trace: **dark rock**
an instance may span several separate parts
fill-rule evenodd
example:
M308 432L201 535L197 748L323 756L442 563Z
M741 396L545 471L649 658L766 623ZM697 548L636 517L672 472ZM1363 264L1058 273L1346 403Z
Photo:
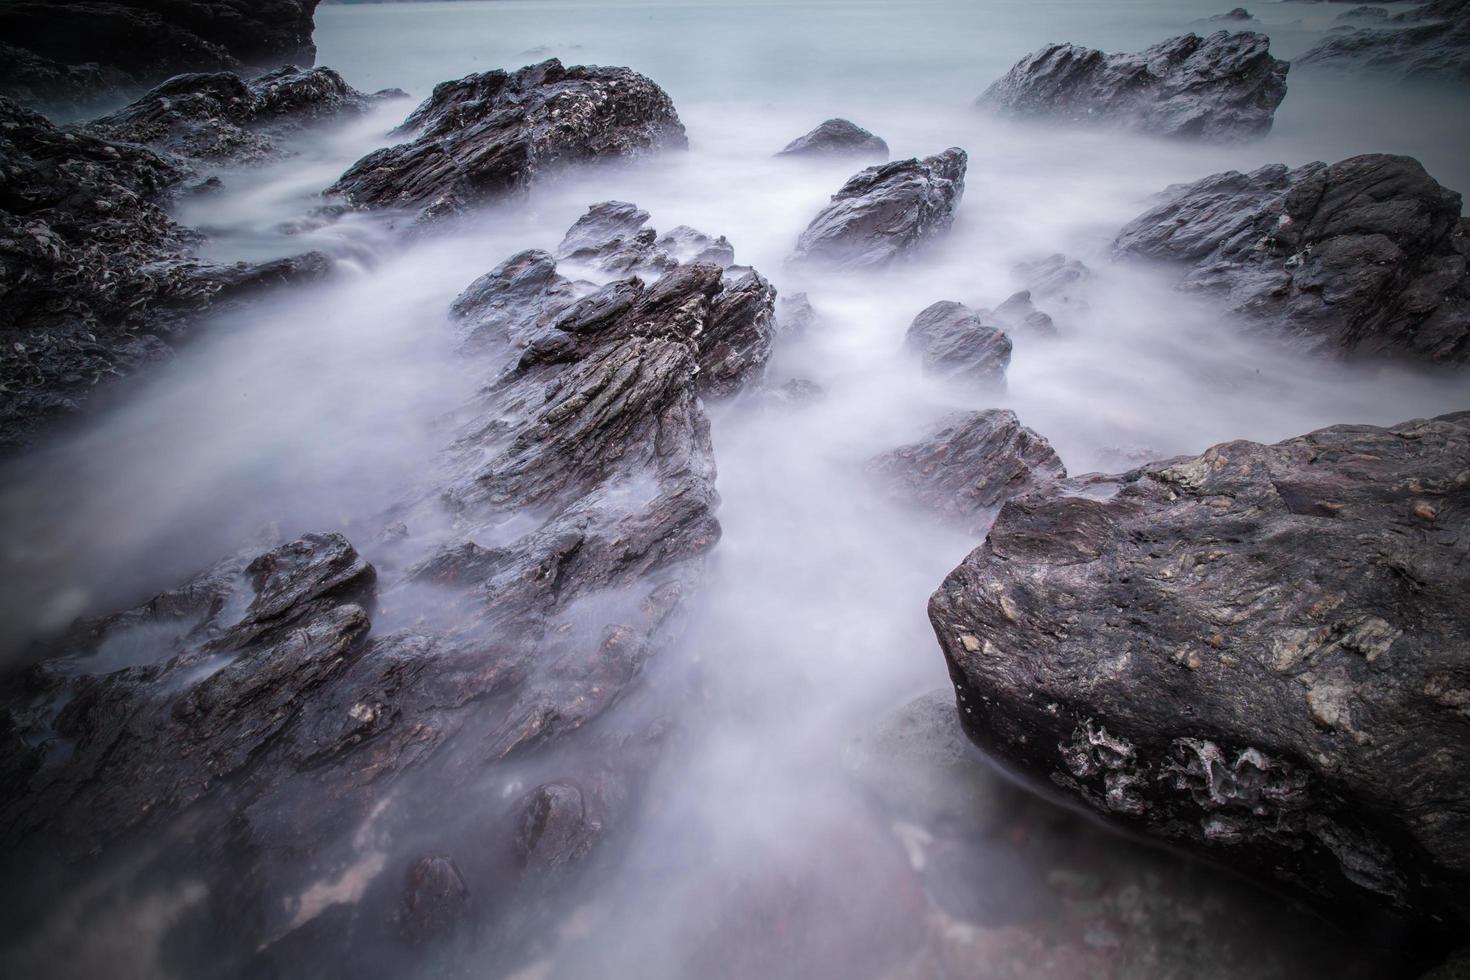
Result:
M464 914L470 892L454 863L445 857L431 856L416 861L408 870L403 897L403 908L399 923L405 939L416 945L442 938L452 932Z
M1470 980L1470 946L1459 950L1452 954L1442 963L1422 976L1419 980Z
M924 441L899 448L874 459L872 468L900 499L918 504L977 533L984 534L1004 501L1067 476L1061 461L1045 438L1021 424L1011 410L995 409L954 415L935 433Z
M1442 0L1393 17L1393 30L1361 29L1330 37L1297 58L1294 63L1305 69L1326 69L1351 72L1370 71L1407 79L1470 80L1470 6L1462 0ZM1349 11L1338 19L1368 20L1367 8L1359 8L1363 12ZM1372 23L1389 25L1374 17Z
M1260 33L1219 31L1203 39L1192 33L1163 42L1136 54L1111 54L1070 44L1051 44L1019 62L980 97L978 104L1007 114L1090 122L1107 121L1165 136L1225 141L1262 135L1270 130L1275 110L1285 96L1288 64L1269 55L1269 39Z
M1056 332L1055 324L1051 316L1037 309L1033 303L1030 291L1023 290L1012 295L992 311L993 316L1003 322L1011 333L1028 332L1044 336L1054 336Z
M513 191L523 190L557 168L596 160L629 159L665 148L686 148L685 131L668 96L654 82L626 68L567 66L553 59L512 73L496 70L440 84L395 132L409 141L375 151L353 165L328 191L357 207L410 209L428 218L450 215Z
M1255 19L1246 8L1240 7L1236 7L1225 13L1211 16L1208 20L1212 22L1249 22Z
M607 201L593 205L570 229L557 250L557 258L590 266L600 271L617 274L640 273L659 275L682 263L704 262L728 269L734 262L734 248L725 237L714 238L688 226L677 226L662 236L647 226L648 213L627 202Z
M1241 441L1124 474L1052 484L1006 503L985 542L954 571L930 600L930 617L951 669L966 730L981 746L1124 825L1192 849L1231 867L1296 889L1339 918L1372 915L1427 934L1464 935L1470 890L1470 716L1464 653L1470 634L1467 565L1459 556L1470 532L1470 493L1464 478L1470 454L1470 412L1391 427L1337 426L1270 446Z
M908 349L921 355L925 373L936 376L985 385L1003 385L1011 354L1011 342L1001 326L982 311L975 311L957 302L943 301L931 305L915 317L906 334L905 344Z
M238 0L211 3L204 0L20 0L0 5L0 35L7 41L0 55L0 91L23 102L78 109L117 90L141 88L180 73L270 67L285 64L309 66L314 62L313 17L318 0L276 0L266 3Z
M370 98L347 85L338 73L327 68L307 69L284 67L248 81L231 72L175 76L127 106L87 124L86 131L104 139L142 144L192 160L238 163L259 161L277 153L276 140L307 122L360 113L370 105Z
M1275 332L1284 329L1304 344L1362 355L1401 354L1438 362L1463 362L1470 354L1470 280L1466 268L1468 222L1460 217L1461 196L1439 185L1410 157L1365 154L1329 166L1318 162L1292 170L1276 164L1245 175L1235 172L1215 175L1176 191L1168 200L1124 227L1114 246L1119 253L1186 265L1185 288L1222 294L1231 309Z
M1389 11L1381 7L1360 6L1336 16L1335 21L1349 23L1354 22L1377 23L1387 24L1389 17Z
M521 868L532 868L544 872L575 863L585 857L594 846L601 829L595 821L589 819L580 788L568 783L549 783L537 788L522 801L519 825L514 844Z
M108 378L130 375L170 356L172 347L219 300L285 279L320 277L324 270L322 256L305 256L259 266L216 266L189 257L199 235L173 222L164 209L170 193L190 172L176 160L138 145L58 129L42 117L0 97L0 155L6 160L6 182L0 190L0 330L7 341L0 345L0 449L12 450L29 442L42 428L59 418L80 411Z
M792 260L847 269L880 267L927 244L950 228L963 193L967 156L962 149L951 148L936 156L898 161L869 168L850 178L800 236Z
M892 813L938 833L950 832L966 837L985 833L999 825L1014 812L1017 792L982 761L966 737L958 718L952 694L946 690L922 695L881 720L874 730L855 739L847 750L845 764Z
M886 142L864 129L847 120L838 118L827 120L811 131L788 144L777 156L856 156L886 160L890 154Z

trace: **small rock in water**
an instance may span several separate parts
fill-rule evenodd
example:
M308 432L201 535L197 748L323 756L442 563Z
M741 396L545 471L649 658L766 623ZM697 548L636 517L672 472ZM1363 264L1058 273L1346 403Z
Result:
M886 142L846 119L828 119L810 132L794 140L776 155L781 156L856 156L886 160L890 152Z
M939 377L993 386L1003 386L1011 354L1011 343L1002 326L988 315L952 301L940 301L920 312L909 327L905 340L906 348L921 355L924 372Z
M418 860L409 869L404 890L400 927L405 939L413 944L421 944L445 937L452 932L464 915L469 891L457 868L447 857L431 856Z
M1187 33L1134 54L1112 54L1071 44L1051 44L1024 58L980 97L978 104L1011 115L1061 119L1076 122L1111 122L1160 135L1215 140L1233 140L1264 135L1271 127L1275 111L1286 94L1287 63L1269 55L1269 38L1260 33L1219 31L1206 38Z

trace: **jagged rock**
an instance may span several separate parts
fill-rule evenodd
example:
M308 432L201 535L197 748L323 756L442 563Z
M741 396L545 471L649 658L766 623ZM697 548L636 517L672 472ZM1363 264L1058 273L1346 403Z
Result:
M271 2L183 0L21 0L0 5L0 34L7 42L0 54L0 91L24 103L81 108L119 89L138 89L183 72L237 70L247 65L259 68L290 64L309 66L314 62L313 17L318 0L275 0Z
M6 342L0 345L0 451L19 448L55 419L81 410L106 379L130 374L170 356L172 346L212 304L275 281L321 276L324 257L309 255L259 266L217 266L189 257L198 235L172 221L164 209L169 192L189 175L179 163L141 146L60 130L42 117L0 97L0 154L6 161L6 182L0 193L0 327Z
M276 153L275 140L307 122L360 113L371 104L371 98L347 85L338 73L327 68L303 69L287 66L247 81L232 72L180 75L166 81L127 106L89 123L85 130L103 139L142 144L192 160L235 163L259 161Z
M1464 935L1470 903L1470 690L1464 654L1470 639L1469 567L1461 555L1470 530L1470 412L1387 427L1339 425L1270 446L1240 441L1111 477L1096 476L1045 486L1005 504L985 543L954 570L930 600L930 618L950 666L966 731L983 747L1127 827L1194 849L1235 869L1293 887L1342 918L1371 914L1428 934Z
M890 150L885 141L848 120L838 118L827 120L808 133L794 140L779 152L777 156L857 156L887 160Z
M942 301L931 305L917 315L906 333L905 347L921 356L925 373L940 377L985 385L1003 385L1011 354L1011 342L1001 325L982 311L973 310L957 302Z
M1175 190L1166 201L1124 227L1114 245L1118 253L1187 266L1182 285L1189 289L1220 293L1231 309L1257 321L1263 328L1290 334L1306 346L1341 350L1357 355L1400 354L1440 362L1461 362L1470 356L1470 280L1466 268L1468 222L1460 217L1461 196L1437 184L1414 159L1399 156L1363 155L1330 166L1318 162L1292 170L1276 164L1245 175L1230 171Z
M984 534L1004 501L1067 476L1065 467L1045 437L1022 425L1011 410L993 409L953 415L933 434L919 443L906 445L875 458L871 468L893 491L897 498L923 507L976 533Z
M1225 13L1214 15L1207 19L1211 22L1249 22L1255 19L1246 8L1240 7L1236 7Z
M372 152L352 166L328 191L356 207L410 209L429 219L458 212L501 195L526 188L559 167L596 160L629 159L664 148L684 149L688 141L670 98L653 81L624 67L566 66L553 59L511 73L496 70L440 84L394 133L408 141Z
M850 178L799 237L792 261L826 265L841 269L880 268L928 243L948 230L963 194L967 157L963 149L951 148L938 155L889 163L869 168Z
M990 312L1003 323L1011 333L1028 332L1044 336L1054 336L1056 332L1055 324L1050 315L1037 309L1032 301L1030 290L1022 290L1012 295Z
M805 291L782 296L778 300L776 310L776 329L781 336L801 337L817 322L817 314Z
M1470 6L1463 0L1440 0L1392 18L1394 30L1360 29L1328 38L1296 59L1293 63L1305 69L1332 69L1342 71L1377 71L1408 79L1439 78L1453 80L1470 79ZM1359 8L1365 12L1355 18L1356 11L1350 11L1338 19L1366 20L1366 8ZM1374 24L1389 25L1374 17Z
M569 230L557 250L557 258L587 265L604 272L623 274L638 272L659 275L682 263L705 262L727 268L734 264L734 249L725 237L713 238L688 226L680 225L660 237L655 229L647 227L649 213L627 202L607 201L593 205Z
M1381 7L1360 6L1340 14L1335 18L1335 22L1346 23L1358 22L1371 23L1380 23L1386 25L1389 19L1389 11Z
M589 819L581 790L574 785L565 783L550 783L539 787L523 800L518 830L514 844L519 864L523 867L541 870L556 869L579 861L591 850L601 829L595 821Z
M406 939L412 944L421 944L441 938L452 932L464 914L469 894L466 884L452 861L439 855L420 859L409 868L404 891L402 912L399 923Z
M979 105L1011 115L1115 123L1166 136L1229 140L1262 135L1270 130L1275 110L1285 96L1288 64L1269 55L1269 38L1260 33L1219 31L1203 38L1191 33L1165 41L1136 54L1113 54L1069 44L1051 44L1024 58L980 97Z

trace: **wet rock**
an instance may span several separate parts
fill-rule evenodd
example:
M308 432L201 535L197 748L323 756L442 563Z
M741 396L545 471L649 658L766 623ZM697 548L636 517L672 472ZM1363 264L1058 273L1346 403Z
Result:
M936 156L898 161L866 169L848 180L800 236L792 260L850 270L885 266L933 241L949 229L963 193L967 156L964 150L951 148Z
M1334 20L1340 23L1380 23L1386 25L1389 19L1389 11L1381 7L1360 6L1340 14Z
M935 832L968 837L994 829L1014 812L1018 792L986 766L962 730L951 692L943 690L918 697L883 719L872 731L855 739L846 752L845 764L892 814Z
M1115 243L1116 252L1185 266L1184 288L1220 294L1232 310L1307 347L1364 355L1400 355L1440 362L1463 362L1470 354L1470 278L1466 271L1468 221L1460 217L1460 195L1441 186L1411 157L1366 154L1330 166L1319 162L1292 170L1275 164L1246 175L1234 172L1215 175L1181 189L1124 228Z
M1352 10L1338 19L1372 23L1376 26L1329 37L1293 61L1304 70L1331 70L1343 72L1372 72L1404 79L1431 79L1464 80L1470 77L1470 8L1461 0L1427 4L1410 14L1398 14L1390 22L1364 14ZM1378 29L1379 25L1393 29Z
M1470 976L1470 948L1462 948L1448 957L1445 961L1424 975L1420 980L1467 980Z
M1075 302L1079 286L1091 277L1091 272L1081 261L1068 259L1062 254L1054 254L1045 258L1018 264L1013 270L1013 275L1026 286L1026 291L1032 296L1039 298L1057 297L1063 302Z
M399 922L404 938L412 944L423 944L443 937L452 932L464 914L470 892L454 863L445 857L432 856L420 859L409 868L404 889L402 913Z
M523 190L557 168L596 160L631 159L661 149L687 147L684 129L668 96L654 82L626 68L586 66L564 67L556 58L512 73L496 70L440 84L394 133L408 141L375 151L353 165L328 191L356 207L409 209L428 219L455 214L506 193Z
M1470 763L1462 650L1469 635L1465 566L1455 555L1466 535L1470 413L1388 427L1337 426L1270 446L1240 441L1124 474L1052 484L1006 503L986 542L952 573L930 600L930 617L948 662L968 734L986 749L1130 828L1186 846L1234 868L1296 889L1338 917L1372 916L1427 934L1463 933L1470 870L1465 796Z
M688 226L677 226L661 237L654 228L647 227L649 213L626 202L609 201L595 204L571 227L557 250L557 258L589 266L599 271L616 274L639 273L659 275L681 264L699 262L715 264L724 269L734 264L734 248L725 237L714 238Z
M191 0L20 0L0 6L0 33L13 55L0 60L0 91L24 103L78 108L122 90L142 88L179 73L271 67L287 64L310 66L314 62L313 17L318 0L280 0L266 4L233 2L222 4Z
M885 160L889 157L889 149L886 142L865 129L845 119L836 118L827 120L808 133L794 140L779 152L777 156L855 156Z
M782 296L777 300L776 315L776 328L778 335L794 337L804 336L817 320L817 314L805 292L798 292Z
M1227 12L1211 16L1208 20L1212 22L1233 22L1238 23L1254 21L1255 19L1246 8L1240 7L1236 7Z
M1056 332L1055 324L1050 315L1037 309L1034 304L1029 290L1023 290L1012 295L992 311L993 316L1004 323L1011 333L1031 333L1043 336L1054 336Z
M1262 135L1270 130L1275 110L1285 96L1288 64L1269 55L1269 39L1261 33L1219 31L1204 38L1191 33L1165 41L1136 54L1113 54L1070 44L1049 44L1020 61L978 99L980 105L1009 115L1051 118L1075 122L1110 122L1165 136L1220 140L1232 140Z
M1003 502L1067 476L1061 461L1045 438L1022 425L1011 410L996 409L953 415L931 437L877 457L872 464L875 473L892 488L898 498L918 505L979 534L986 532Z
M103 139L142 144L192 160L237 163L261 161L279 152L275 142L307 122L345 117L365 111L372 99L347 85L338 73L327 68L307 69L284 67L247 81L233 72L183 74L167 80L127 106L86 124L87 131Z
M925 373L944 378L989 386L1003 385L1011 354L1011 342L999 323L981 311L973 310L957 302L943 301L931 305L917 315L906 333L905 344L907 349L920 355Z
M518 861L522 868L533 868L544 872L577 862L588 854L596 842L601 828L587 813L582 792L575 785L564 783L549 783L537 788L522 801L519 825L514 844Z
M287 279L320 277L321 257L304 256L262 266L216 266L190 257L199 235L173 222L165 210L171 191L190 174L177 160L137 145L59 129L42 117L0 97L0 151L7 163L7 181L0 195L0 326L8 340L0 349L0 451L24 446L53 421L81 410L108 379L132 374L170 357L172 348L218 299L245 296L252 288Z

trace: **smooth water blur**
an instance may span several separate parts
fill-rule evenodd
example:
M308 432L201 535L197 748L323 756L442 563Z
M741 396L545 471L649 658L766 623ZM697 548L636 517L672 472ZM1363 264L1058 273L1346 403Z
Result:
M1164 186L1224 170L1388 151L1412 153L1445 185L1470 190L1470 91L1296 74L1272 135L1255 143L1208 147L1101 131L1004 122L975 111L972 100L1020 56L1053 39L1131 51L1190 29L1231 5L1223 0L920 2L615 3L512 1L325 6L317 12L319 59L363 90L400 86L419 99L445 78L540 60L627 65L651 76L671 94L689 131L691 151L558 178L447 237L400 242L378 217L312 222L316 193L383 136L413 103L390 103L362 121L318 136L287 161L226 177L225 192L181 206L180 218L209 232L212 259L261 259L320 247L345 260L339 276L213 323L200 340L98 422L11 467L0 490L1 646L12 651L39 631L143 597L260 535L331 529L374 534L381 511L444 443L447 416L477 384L476 369L457 358L445 309L468 282L522 248L550 248L592 201L636 201L660 230L684 223L729 240L784 293L807 291L820 319L806 336L781 341L769 377L813 379L827 394L812 405L778 408L749 399L712 407L724 530L687 641L652 672L699 671L701 700L681 707L694 734L664 762L655 807L589 905L633 893L649 912L622 923L603 975L679 976L689 938L731 910L708 885L710 868L807 868L841 892L882 890L842 857L851 809L840 760L848 740L913 695L948 683L925 613L926 596L977 541L883 501L862 477L866 459L922 435L953 409L1005 406L1052 441L1071 472L1121 468L1236 438L1275 440L1338 422L1388 423L1470 407L1468 376L1301 358L1241 334L1206 301L1181 295L1147 271L1110 264L1109 241ZM897 159L961 145L970 155L967 190L952 234L919 264L843 279L791 274L782 265L801 229L856 166L847 162L800 163L771 157L788 140L837 114L882 135ZM935 386L898 349L916 312L942 298L991 308L1020 287L1012 267L1059 251L1094 269L1080 303L1038 305L1057 319L1057 339L1017 335L1007 391L997 396ZM1252 8L1284 58L1315 44L1342 5L1271 3ZM1009 888L1003 874L974 887ZM487 976L512 968L487 958Z

